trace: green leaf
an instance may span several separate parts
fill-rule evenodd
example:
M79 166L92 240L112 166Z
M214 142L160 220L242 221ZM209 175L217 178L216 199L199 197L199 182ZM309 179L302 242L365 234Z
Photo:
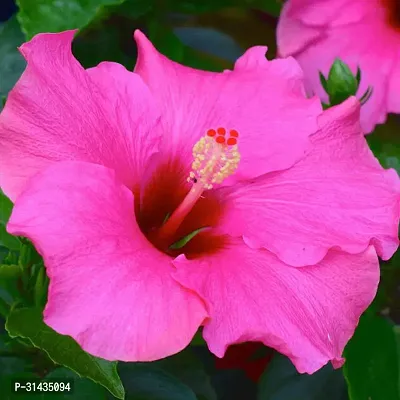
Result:
M144 0L128 0L120 5L103 7L102 11L93 19L89 25L85 26L74 39L72 48L75 56L85 68L94 67L105 60L119 63L125 66L129 70L133 70L136 57L136 48L132 36L133 27L138 24L133 18L147 12L149 8L149 4L146 5L142 4Z
M386 124L377 126L373 134L366 136L369 146L384 168L394 168L400 175L400 136L398 131L399 121L399 116L390 115L386 123Z
M201 0L203 1L195 0L170 0L168 6L172 11L188 14L198 14L218 11L220 9L234 5L235 1L231 0Z
M168 27L162 26L156 18L152 18L148 24L148 32L149 38L157 49L157 50L174 61L182 63L183 61L185 51L185 47L179 39Z
M126 0L123 2L115 6L107 7L108 11L114 14L122 16L131 20L135 20L150 12L156 4L156 0Z
M399 374L399 369L397 357L396 342L393 326L390 322L379 316L372 314L364 314L361 318L358 326L354 335L346 347L344 355L346 359L343 369L348 385L350 400L399 400L398 382Z
M197 229L184 237L170 246L169 248L175 250L175 249L179 249L183 247L192 239L198 234L203 231L209 229L208 227L204 227Z
M151 364L137 363L119 363L118 369L126 390L126 400L197 400L193 391L186 385L170 374L165 372Z
M0 265L0 297L10 306L21 297L18 289L19 279L23 273L22 268L18 265L6 265L2 264L4 265Z
M199 328L199 329L196 333L192 339L192 340L190 343L190 345L195 346L206 346L206 343L203 337L202 330L202 328Z
M340 60L336 59L333 64L329 72L327 83L327 93L329 96L331 106L336 105L341 103L349 97L354 95L357 93L358 85L357 78L353 74L348 66Z
M284 0L245 0L244 4L248 7L256 8L261 10L273 16L278 17L279 17L282 7ZM237 4L241 5L243 0L238 0Z
M257 388L254 382L251 381L246 375L245 371L241 369L229 369L225 370L217 370L212 376L213 385L217 391L218 399L225 400L235 400L254 399L256 398Z
M11 337L20 337L28 339L34 346L45 351L52 361L58 364L68 367L79 375L90 379L106 388L116 397L120 399L124 399L124 389L118 375L115 362L110 362L94 357L83 351L80 347L71 337L58 334L44 323L41 310L36 308L13 309L6 321L6 329Z
M106 390L102 386L96 385L93 381L80 377L70 370L66 368L57 368L48 374L42 381L46 381L50 382L61 379L72 379L73 381L70 392L66 391L57 393L44 393L35 395L29 394L27 398L34 400L45 400L50 398L52 400L62 399L69 400L104 400L108 399Z
M15 236L10 235L6 230L6 225L0 222L0 246L6 247L7 248L11 250L19 251L21 246L21 242L19 238Z
M27 239L25 238L21 238L22 244L20 250L18 262L20 266L24 268L28 267L29 268L33 265L35 264L42 263L42 259L31 242Z
M158 367L164 371L172 375L180 381L192 389L195 394L200 398L206 400L217 400L217 395L211 384L210 377L206 372L203 365L190 347L186 349L175 355L155 362L153 362L153 366Z
M15 400L15 393L11 392L12 384L12 380L26 378L24 379L37 378L32 371L31 364L24 359L20 358L15 354L14 355L9 345L10 339L7 334L2 332L3 328L3 322L0 318L0 391L2 400Z
M9 199L0 189L0 222L4 223L8 222L9 218L10 218L13 206L12 202ZM0 44L1 46L1 41Z
M16 0L19 7L18 19L21 25L23 31L28 39L41 32L58 32L71 29L79 29L87 25L101 12L103 6L121 4L125 0L38 0L34 1L30 0Z
M30 366L25 360L15 356L16 357L11 356L3 357L0 356L0 391L2 400L15 400L16 394L12 392L12 382L18 379L37 379L37 375L36 375L30 370ZM24 400L29 398L27 397L23 397L19 395L18 399Z
M397 348L397 357L399 369L397 370L399 371L398 378L398 389L400 394L400 326L396 326L394 329L395 333Z
M0 98L7 95L22 73L25 67L26 63L24 59L17 49L24 41L24 36L21 31L17 18L13 17L5 23L0 24ZM2 207L2 194L0 190L0 211ZM2 108L2 104L0 104L0 111ZM1 214L0 216L0 220L3 220Z
M9 199L0 189L0 246L4 247L11 250L19 251L21 247L21 242L19 238L15 236L10 235L6 230L6 224L10 218L13 206L12 202ZM1 40L0 42L0 49L1 47ZM1 76L1 69L0 74Z
M40 264L39 269L36 278L34 286L34 300L35 306L41 308L45 305L47 297L48 281L44 266Z
M330 364L327 365L318 371L311 375L305 374L299 374L289 359L281 354L275 354L272 360L260 379L257 400L279 400L296 399L319 400L347 400L346 385L341 370L334 370Z

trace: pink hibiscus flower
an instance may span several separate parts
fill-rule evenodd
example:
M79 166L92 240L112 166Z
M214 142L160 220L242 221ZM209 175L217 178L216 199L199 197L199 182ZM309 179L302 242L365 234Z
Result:
M319 99L305 99L301 71L294 59L266 61L264 47L250 48L236 63L233 71L218 73L199 71L179 65L160 55L140 31L134 34L140 51L134 74L111 62L84 71L69 50L74 32L38 35L21 49L28 62L27 69L11 93L0 119L0 186L16 202L7 231L30 238L43 257L50 280L49 297L44 313L45 322L57 331L74 337L87 352L111 360L138 361L154 360L178 352L188 344L200 325L210 350L221 358L230 344L257 340L288 355L300 371L312 373L330 360L340 366L342 350L353 333L360 315L374 298L379 278L377 253L387 260L398 247L399 179L393 170L384 171L368 149L359 127L359 104L354 98L321 114ZM198 228L206 228L179 250L170 246Z
M278 51L281 57L294 56L305 72L307 91L318 94L323 101L327 101L327 96L322 87L319 78L319 70L326 76L336 57L347 63L354 73L359 65L363 74L358 92L360 97L370 85L373 89L373 95L362 108L361 113L362 127L365 133L371 132L377 124L385 122L388 113L400 113L400 9L398 0L288 0L283 9L277 30Z

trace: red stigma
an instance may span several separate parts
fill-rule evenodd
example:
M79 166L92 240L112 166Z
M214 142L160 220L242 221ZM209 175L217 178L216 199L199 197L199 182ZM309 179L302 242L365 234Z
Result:
M216 131L213 129L209 129L207 132L207 136L212 137L216 135Z
M231 138L228 138L227 143L229 145L235 145L237 143L237 139L233 137L229 137Z
M216 138L216 142L220 144L226 143L225 142L225 138L223 136L219 136Z
M230 136L236 138L238 138L239 134L238 131L234 130L230 130Z
M225 135L226 133L226 132L225 128L221 127L217 129L218 136L219 135Z

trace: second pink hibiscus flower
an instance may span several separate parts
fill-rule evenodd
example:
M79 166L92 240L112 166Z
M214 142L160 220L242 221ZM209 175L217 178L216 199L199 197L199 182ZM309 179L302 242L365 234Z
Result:
M373 89L372 96L362 108L361 115L362 128L366 134L372 132L376 124L384 123L388 113L400 113L400 8L398 0L288 0L285 4L280 18L277 33L278 50L281 57L294 56L305 72L306 84L308 92L318 94L323 101L327 102L327 96L319 80L319 70L326 76L336 57L350 66L354 74L359 66L362 72L360 85L357 95L361 97L370 85Z

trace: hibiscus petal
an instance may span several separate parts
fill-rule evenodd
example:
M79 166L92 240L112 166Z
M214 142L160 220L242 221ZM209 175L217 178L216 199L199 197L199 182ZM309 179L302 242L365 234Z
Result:
M287 168L303 156L309 143L308 136L316 131L316 118L321 112L321 105L318 99L305 99L301 70L294 60L267 61L265 57L266 47L255 47L247 51L237 62L234 70L217 73L196 70L171 61L158 52L141 32L136 31L135 36L139 54L135 70L144 80L156 98L162 110L162 124L167 136L162 146L169 155L178 155L190 168L192 157L192 148L196 141L210 128L223 127L239 131L239 148L241 155L241 161L234 180L258 176L266 172Z
M390 75L387 92L387 104L388 112L400 114L400 95L399 97L400 90L400 54L397 54L396 60L394 63L392 71Z
M28 63L27 68L13 90L10 93L5 107L0 117L0 185L5 193L14 201L28 179L53 161L74 160L93 162L115 169L120 179L130 188L138 184L138 173L148 158L157 151L160 133L156 126L158 117L152 97L148 89L139 76L114 63L104 63L86 72L72 54L71 47L74 31L55 34L39 34L20 48Z
M8 227L9 233L29 237L43 257L50 282L48 302L44 314L45 322L59 333L72 336L88 353L110 360L137 361L151 361L179 352L187 345L206 316L202 301L193 293L183 288L171 278L172 265L170 257L156 250L141 233L135 220L133 195L117 178L115 172L102 166L81 162L67 161L57 163L46 169L31 180L16 202Z
M292 1L285 4L282 10L277 29L277 42L279 54L280 57L286 57L299 51L309 44L320 38L323 34L322 30L316 27L307 25L298 19L297 14L296 3Z
M260 341L286 355L292 360L299 372L313 373L330 361L336 368L343 364L342 352L346 344L353 334L361 313L368 307L375 295L379 279L379 262L372 246L362 254L352 255L332 250L319 265L300 268L294 268L286 265L269 251L252 249L243 244L242 239L232 239L231 243L218 253L194 260L188 260L182 255L173 261L178 271L173 275L181 284L199 294L205 301L210 317L202 331L211 351L218 357L223 357L228 345L249 341Z
M289 265L300 266L315 264L325 256L329 248L337 246L350 253L358 253L366 249L372 240L380 256L384 259L390 258L398 247L398 230L400 199L400 183L397 173L393 170L384 170L373 156L361 132L359 124L359 103L355 98L351 98L344 103L325 112L320 119L321 130L313 137L313 149L305 158L289 170L268 174L252 182L218 190L218 195L223 201L224 214L218 229L222 232L236 236L243 236L250 247L265 247Z
M289 17L298 19L304 24L310 27L337 26L345 25L361 21L369 12L371 8L376 10L377 6L372 0L371 3L371 7L365 7L365 0L354 0L350 2L346 0L292 0L285 4L282 14ZM342 11L346 9L345 13Z

